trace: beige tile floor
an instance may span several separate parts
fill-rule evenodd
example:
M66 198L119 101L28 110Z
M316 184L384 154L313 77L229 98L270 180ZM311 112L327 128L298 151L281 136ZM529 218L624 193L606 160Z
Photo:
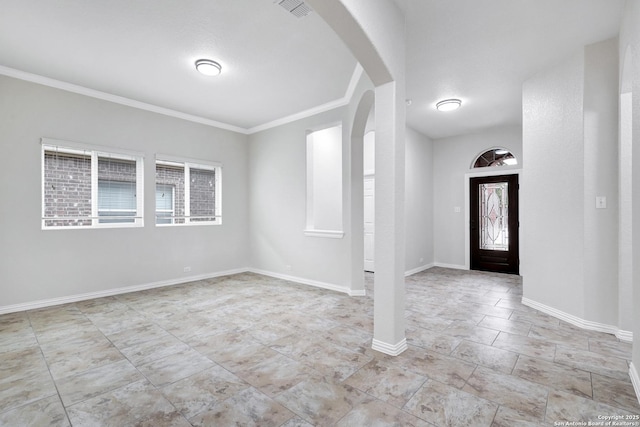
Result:
M631 345L606 334L582 330L522 305L520 277L434 268L407 278L406 320L409 349L397 358L372 351L372 275L367 276L368 297L354 297L248 273L14 314L0 316L0 426L226 426L230 425L287 426L481 426L552 425L560 421L598 421L599 416L640 414L640 408L628 376Z

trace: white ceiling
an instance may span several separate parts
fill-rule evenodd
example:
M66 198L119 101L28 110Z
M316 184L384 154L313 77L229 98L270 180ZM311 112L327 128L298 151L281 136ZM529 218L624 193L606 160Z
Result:
M522 124L522 83L533 75L574 53L582 46L611 38L618 34L624 0L406 0L407 30L407 95L413 102L407 110L407 121L411 127L434 138L477 132L487 127ZM435 110L435 103L439 100L453 97L462 99L464 106L455 112L443 113Z
M353 56L316 13L298 19L270 0L0 0L0 73L51 83L50 79L174 111L213 123L221 122L235 129L250 132L304 112L335 104L348 94L357 64ZM409 126L434 138L474 132L488 127L521 123L521 84L533 74L588 44L617 35L624 0L396 0L407 15L407 97L413 100L406 113ZM221 62L224 72L216 78L201 77L193 67L194 60L207 57ZM437 100L450 97L461 97L464 107L453 113L438 113L433 106Z

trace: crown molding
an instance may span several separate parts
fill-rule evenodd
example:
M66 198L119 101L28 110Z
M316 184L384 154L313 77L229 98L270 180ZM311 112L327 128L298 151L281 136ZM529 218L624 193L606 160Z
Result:
M351 100L358 82L363 74L361 64L357 63L344 96L337 100L326 103L310 109L260 125L249 128L244 128L202 117L120 96L55 79L23 71L0 65L0 74L10 77L74 93L134 108L164 115L217 128L231 131L242 134L248 135L282 125L347 105Z

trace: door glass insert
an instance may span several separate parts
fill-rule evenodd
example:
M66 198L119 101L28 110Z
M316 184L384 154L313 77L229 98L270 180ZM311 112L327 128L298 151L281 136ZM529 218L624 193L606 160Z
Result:
M497 183L487 183L479 185L479 219L480 225L479 229L480 237L480 249L487 250L491 250L508 251L509 247L508 224L508 182L499 182Z

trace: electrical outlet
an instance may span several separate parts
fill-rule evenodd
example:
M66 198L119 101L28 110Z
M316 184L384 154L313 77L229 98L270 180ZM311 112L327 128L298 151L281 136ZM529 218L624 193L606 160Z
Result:
M185 266L187 267L184 267L183 271L186 273L191 271L191 267L189 266Z

